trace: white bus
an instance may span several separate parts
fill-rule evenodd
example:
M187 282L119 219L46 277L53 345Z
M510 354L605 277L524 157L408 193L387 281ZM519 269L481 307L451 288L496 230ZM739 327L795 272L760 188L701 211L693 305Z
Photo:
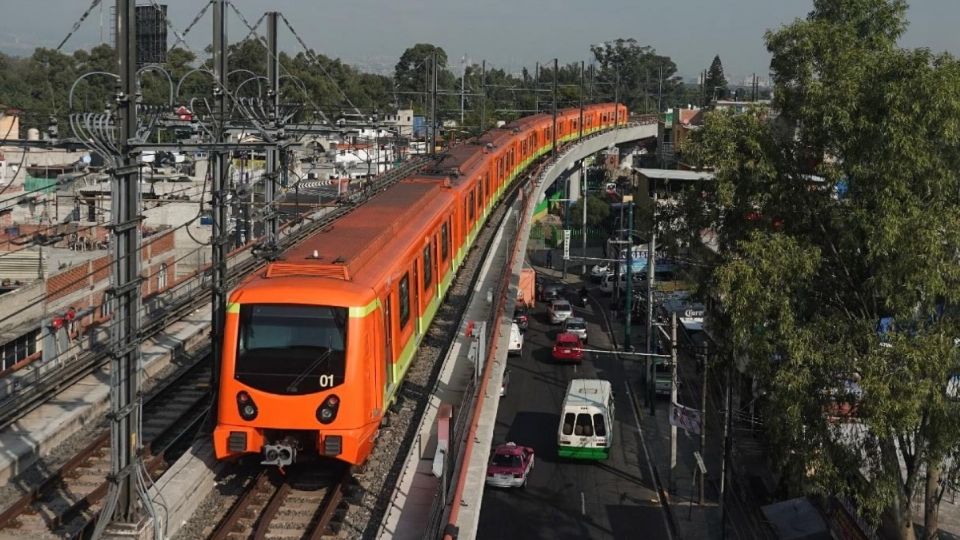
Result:
M607 458L614 439L613 427L614 423L614 399L611 382L599 379L575 379L570 381L561 411L558 432L558 455L561 457L596 460L602 460Z

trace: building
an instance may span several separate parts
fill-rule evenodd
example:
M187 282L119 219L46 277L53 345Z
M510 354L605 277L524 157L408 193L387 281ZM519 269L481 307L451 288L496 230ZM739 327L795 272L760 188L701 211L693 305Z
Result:
M692 132L702 126L704 119L703 110L692 105L685 108L669 108L659 122L657 143L659 163L661 167L669 167L675 165L681 165L683 146L689 139Z
M718 100L713 103L713 108L716 110L731 110L738 114L744 113L751 108L757 108L768 109L771 104L771 100L744 101L726 100Z
M411 109L401 109L393 113L388 113L384 116L383 121L384 126L391 126L396 127L398 136L402 138L409 138L413 136L414 116L414 111Z
M97 346L95 330L109 320L111 313L109 290L111 286L112 256L106 248L107 228L98 226L89 231L89 239L104 239L92 244L80 241L76 232L49 246L37 246L0 253L0 263L10 254L19 255L26 251L33 253L33 262L43 268L30 281L5 277L0 283L0 373L6 373L40 359L49 360L68 350L79 352ZM155 230L144 229L141 249L142 279L141 289L146 310L150 310L150 299L175 285L177 261L173 228Z
M21 111L4 105L0 105L0 140L15 139L20 139L20 115Z

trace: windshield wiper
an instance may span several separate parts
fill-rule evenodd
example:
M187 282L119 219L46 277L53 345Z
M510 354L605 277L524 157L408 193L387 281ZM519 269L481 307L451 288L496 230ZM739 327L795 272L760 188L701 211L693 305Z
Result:
M325 353L319 356L300 373L286 388L287 392L292 393L297 391L299 383L305 379L307 375L323 362L324 362L331 356L332 351L329 347Z

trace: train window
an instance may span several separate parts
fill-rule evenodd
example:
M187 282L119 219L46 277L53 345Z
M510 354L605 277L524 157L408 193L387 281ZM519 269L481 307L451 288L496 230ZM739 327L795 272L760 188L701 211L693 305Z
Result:
M489 196L491 195L489 179L489 175L484 175L483 179L484 189L485 193Z
M564 417L564 421L562 433L565 435L572 435L574 430L575 417L575 413L566 413Z
M346 308L326 306L282 304L248 304L241 306L235 372L235 379L256 389L276 394L299 395L321 391L343 383L345 373L348 313Z
M444 222L441 227L441 256L442 260L446 261L449 255L449 231L448 226L446 222Z
M432 284L432 265L430 244L424 247L423 254L423 275L424 289L426 289Z
M405 273L398 286L399 294L399 306L400 328L403 329L409 320L410 316L409 279L409 274Z
M468 215L470 224L474 221L474 217L475 199L474 192L471 191L469 195L468 210Z

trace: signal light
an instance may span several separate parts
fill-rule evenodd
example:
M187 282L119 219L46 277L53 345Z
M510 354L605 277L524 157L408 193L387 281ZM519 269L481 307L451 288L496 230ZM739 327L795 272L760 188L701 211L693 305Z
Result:
M318 408L316 412L316 417L321 424L330 424L335 420L338 410L340 402L339 397L335 395L329 395Z
M247 421L252 421L258 416L258 410L250 395L245 391L239 391L236 397L238 407L238 411L241 417L242 418Z

